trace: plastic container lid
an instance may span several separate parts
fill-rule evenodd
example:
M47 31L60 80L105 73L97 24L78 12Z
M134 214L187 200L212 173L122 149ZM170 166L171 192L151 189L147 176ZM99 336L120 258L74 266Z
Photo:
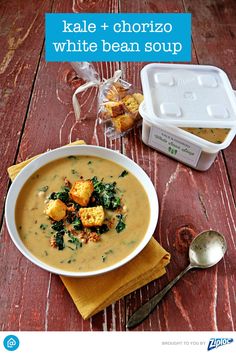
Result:
M173 64L154 64L147 64L141 71L141 78L145 100L145 104L149 117L153 122L157 121L162 124L174 125L180 127L232 128L236 126L236 103L233 90L229 80L225 72L218 68L213 66Z

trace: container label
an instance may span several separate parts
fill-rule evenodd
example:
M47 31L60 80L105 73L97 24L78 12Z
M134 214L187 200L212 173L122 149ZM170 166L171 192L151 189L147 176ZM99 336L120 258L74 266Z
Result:
M184 140L160 128L153 126L150 131L149 140L148 144L153 147L172 157L190 165L196 168L201 152L201 148L192 143Z

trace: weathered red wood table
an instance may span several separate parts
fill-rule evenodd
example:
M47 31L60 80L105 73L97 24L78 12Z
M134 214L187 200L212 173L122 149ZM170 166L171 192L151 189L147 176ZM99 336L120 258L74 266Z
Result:
M81 96L83 116L87 118L81 123L76 123L71 102L72 92L81 83L69 63L46 63L44 57L44 12L191 12L193 24L192 31L192 63L216 65L225 70L236 89L236 2L232 0L168 0L164 1L86 0L69 1L57 0L28 1L10 0L0 4L0 121L1 137L0 142L1 160L0 201L1 223L0 292L0 330L125 330L125 324L130 314L142 303L159 290L185 267L188 261L187 248L193 236L204 229L213 228L223 233L228 241L228 252L223 261L214 268L203 271L195 270L187 274L149 318L136 330L188 330L234 330L236 325L236 215L235 208L236 186L236 140L219 156L210 170L202 173L193 170L149 148L142 143L139 129L124 138L111 143L104 137L102 129L96 124L96 107L95 88ZM8 166L45 151L65 144L82 137L86 142L119 150L137 162L150 176L158 192L160 204L160 219L154 237L173 255L166 276L127 296L87 321L83 321L58 276L50 274L34 266L21 255L11 241L4 220L4 202L9 185L6 170ZM123 69L123 78L140 87L140 70L145 63L94 63L101 77L110 77L117 68Z

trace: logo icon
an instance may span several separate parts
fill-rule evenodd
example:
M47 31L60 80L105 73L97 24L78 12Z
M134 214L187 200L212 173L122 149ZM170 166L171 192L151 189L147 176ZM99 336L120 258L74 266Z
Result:
M18 349L20 343L18 337L17 337L14 335L9 335L7 336L6 336L3 342L3 344L6 350L11 351L16 351L14 350Z
M213 349L216 349L221 346L232 343L233 342L233 338L211 338L209 341L208 347L207 350L209 351Z

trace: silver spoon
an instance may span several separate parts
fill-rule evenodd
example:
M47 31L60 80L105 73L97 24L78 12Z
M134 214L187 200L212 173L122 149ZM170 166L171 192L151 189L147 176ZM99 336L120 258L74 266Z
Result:
M132 328L141 323L154 309L163 298L166 294L176 283L181 277L191 269L196 268L202 268L202 269L210 267L218 263L223 257L226 251L227 247L226 241L223 235L222 235L216 231L210 230L201 233L194 238L190 245L189 251L189 255L190 263L185 270L182 271L179 275L163 288L160 292L155 295L148 301L137 310L129 319L127 324L127 328Z

